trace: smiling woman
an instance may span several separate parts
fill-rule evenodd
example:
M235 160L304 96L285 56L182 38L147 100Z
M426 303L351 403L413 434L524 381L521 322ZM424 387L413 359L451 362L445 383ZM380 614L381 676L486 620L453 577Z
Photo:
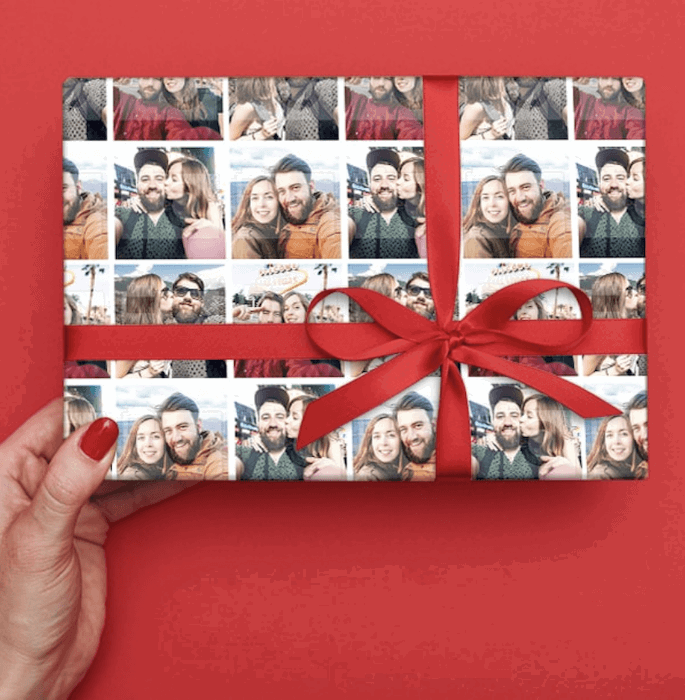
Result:
M136 480L156 480L165 479L171 462L166 452L164 436L159 418L154 415L148 414L139 418L132 426L121 454L117 461L118 478Z
M606 418L601 424L591 450L588 456L588 479L638 479L644 476L638 468L641 461L636 450L630 424L624 415L611 418Z

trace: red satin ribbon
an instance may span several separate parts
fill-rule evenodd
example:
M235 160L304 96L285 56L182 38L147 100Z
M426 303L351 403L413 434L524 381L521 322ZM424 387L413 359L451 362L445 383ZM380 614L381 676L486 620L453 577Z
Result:
M466 460L453 448L459 440L470 447L469 412L463 380L455 363L460 362L494 371L498 375L514 378L564 404L579 415L585 418L621 414L618 409L577 385L544 371L508 360L492 352L510 355L545 355L566 354L580 347L593 325L592 307L588 298L581 290L564 282L549 280L537 280L517 283L495 293L481 303L461 321L431 322L377 292L361 288L328 290L317 295L310 305L312 309L328 295L337 292L345 293L369 313L386 333L384 337L371 333L357 332L346 337L343 350L339 329L326 324L306 323L309 336L325 354L349 360L363 360L398 353L396 357L356 380L319 399L311 405L316 407L306 413L299 432L298 449L310 443L396 395L440 368L442 378L437 434L437 457L441 475L470 476L470 460ZM554 322L555 335L541 336L535 332L537 323L524 321L511 323L509 319L529 299L554 288L568 288L580 304L582 319L581 323Z
M377 320L374 324L339 324L273 325L91 327L71 326L65 331L66 359L126 359L153 355L169 359L260 358L311 358L336 356L345 359L366 359L400 353L377 369L312 403L302 423L298 445L307 443L375 407L440 367L442 379L437 431L439 475L470 478L470 425L466 392L456 361L479 366L518 380L560 401L582 416L616 415L619 411L573 383L549 374L502 358L507 355L546 355L576 353L607 354L611 352L646 353L644 321L592 321L590 304L585 293L565 283L550 281L529 281L507 287L488 298L460 321L452 321L459 269L460 196L458 120L458 84L455 78L424 78L426 187L427 193L428 265L437 318L433 323L372 291L359 289L331 290L317 296L310 308L332 291L344 291ZM579 301L583 316L582 321L509 321L517 309L532 296L557 287L569 287ZM544 343L534 338L555 338Z

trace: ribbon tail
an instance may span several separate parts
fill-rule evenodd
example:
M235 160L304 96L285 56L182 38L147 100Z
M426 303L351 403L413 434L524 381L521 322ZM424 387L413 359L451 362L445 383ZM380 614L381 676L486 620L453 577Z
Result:
M457 360L475 366L491 370L500 375L512 378L521 382L526 385L535 389L564 405L581 417L588 418L621 415L622 411L576 384L556 376L548 372L487 354L466 346L461 346L454 354Z
M439 367L443 357L443 344L437 341L430 344L417 346L353 381L314 401L307 407L300 429L297 441L298 450L374 408L430 374Z
M442 365L441 376L441 390L437 424L437 462L440 466L438 478L448 477L464 479L471 479L470 423L467 394L462 376L455 363L448 358Z

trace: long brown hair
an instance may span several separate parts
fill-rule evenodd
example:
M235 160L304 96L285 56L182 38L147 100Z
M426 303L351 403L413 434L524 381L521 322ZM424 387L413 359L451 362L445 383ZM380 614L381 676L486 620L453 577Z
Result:
M184 156L171 162L168 169L181 162L181 175L188 198L185 206L186 216L195 219L208 218L209 205L216 200L212 187L208 170L203 163L196 159Z
M88 400L82 397L69 395L64 397L64 413L65 432L70 434L79 428L90 423L96 419L96 413L94 408Z
M613 272L598 277L593 284L591 294L591 298L593 310L593 317L603 319L618 319L626 317L625 305L628 282L627 278L622 274L617 272Z
M526 404L536 400L538 417L543 435L541 440L534 440L541 445L541 454L548 456L564 456L564 440L567 429L564 411L561 405L556 401L542 394L537 393L525 398L521 411L524 412Z
M489 175L482 179L478 184L472 198L466 215L463 221L462 230L466 232L476 225L483 226L491 230L494 226L501 227L507 231L510 231L511 213L499 224L493 224L485 219L482 210L480 201L485 185L493 181L498 181L501 185L508 207L508 198L505 183L502 177L495 175Z
M407 163L414 163L414 177L420 197L419 202L416 208L416 215L419 217L425 217L425 163L424 158L417 156L411 156L402 161L398 175L401 174L402 170Z
M504 112L504 105L505 87L503 77L473 77L471 78L463 78L459 81L464 83L464 93L468 103L489 102L502 107L502 112Z
M378 292L391 299L395 296L394 292L398 283L396 278L391 273L379 273L365 279L360 288L369 289ZM352 322L369 322L373 321L372 317L368 314L355 301L350 301L350 314Z
M257 102L266 103L270 108L272 102L277 96L276 84L274 78L235 78L235 95L237 104L252 102Z
M149 325L162 323L162 316L160 306L160 293L165 284L158 275L150 273L134 279L129 284L126 294L126 305L122 323L129 325Z
M392 421L395 426L397 426L396 420L391 414L383 413L371 419L365 431L361 444L357 453L354 458L353 465L355 473L359 472L364 465L378 465L383 468L387 468L385 464L379 463L374 454L372 444L372 438L375 427L381 420L388 419ZM398 475L401 477L405 469L406 461L399 434L399 430L397 430L399 445L399 452L397 462L397 467Z
M324 435L323 437L308 445L302 451L308 456L319 458L328 457L331 441L329 435ZM302 409L303 413L307 406L319 397L309 394L299 394L289 401L287 409L289 414L292 406L299 401L303 402Z
M204 104L200 100L198 92L194 78L185 78L183 87L178 93L172 93L168 91L162 79L162 93L168 104L182 111L189 121L196 121L204 119L207 115L207 110Z
M397 101L411 110L417 112L422 112L423 108L423 90L422 77L418 76L415 79L414 87L407 93L402 93L395 85L394 79L393 81L393 93Z
M604 464L613 469L619 474L629 470L631 474L635 475L640 461L632 435L629 419L624 415L606 417L600 425L598 432L591 450L587 458L588 474L594 469L600 465ZM633 443L631 455L626 459L620 462L616 462L609 456L605 443L607 427L610 421L621 417L625 422Z
M144 470L149 470L152 465L148 465L142 461L137 451L136 442L138 430L143 423L149 420L154 420L160 427L160 431L163 435L160 419L155 414L146 414L135 421L132 426L121 454L117 461L117 470L120 475L128 468L138 466ZM161 473L165 476L171 464L165 447L160 466Z
M253 227L261 228L265 226L273 226L278 233L283 226L283 221L274 183L272 179L265 175L259 175L253 179L247 184L236 212L231 223L233 233L237 232L242 226L247 224ZM261 224L255 221L251 212L250 201L253 188L259 183L267 180L271 184L277 204L277 213L273 224Z

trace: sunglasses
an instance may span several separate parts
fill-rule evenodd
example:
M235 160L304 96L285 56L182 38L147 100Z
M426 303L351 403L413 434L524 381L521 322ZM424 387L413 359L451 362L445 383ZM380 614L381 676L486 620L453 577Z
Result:
M174 296L177 297L182 298L189 294L191 298L197 300L202 298L202 291L198 289L189 288L182 286L177 286L173 291Z
M422 292L427 299L432 298L431 289L428 287L423 287L415 285L409 285L407 288L407 293L411 296L418 297Z
M160 293L163 298L167 298L172 293L170 289L166 286L161 289Z
M643 294L645 294L646 290L646 286L643 284L639 285L638 285L637 289L638 293Z

